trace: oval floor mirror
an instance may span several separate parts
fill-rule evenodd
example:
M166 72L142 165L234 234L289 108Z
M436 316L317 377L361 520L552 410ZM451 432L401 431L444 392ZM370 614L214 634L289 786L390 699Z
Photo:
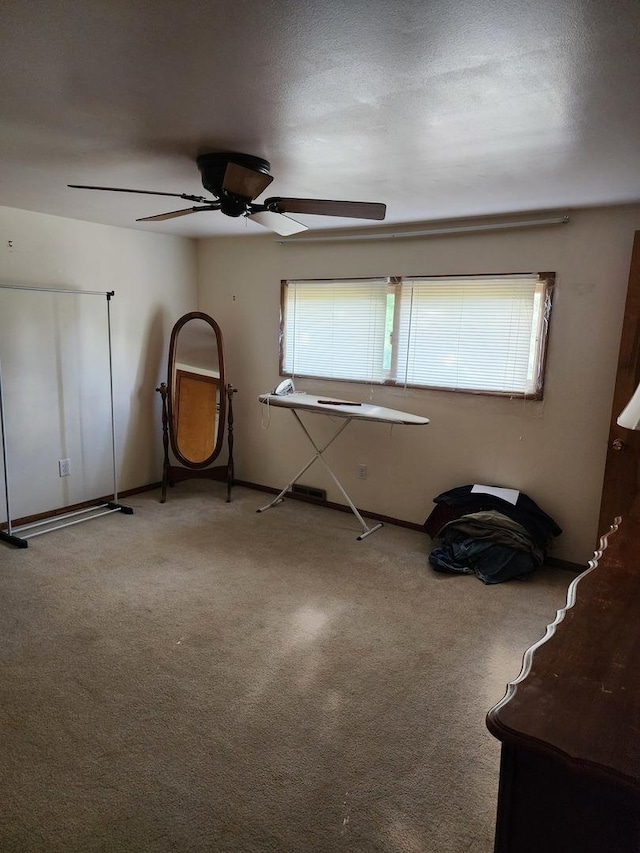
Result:
M222 334L218 325L209 315L199 312L191 312L181 317L173 327L170 339L167 380L156 390L162 395L162 416L164 457L161 502L165 502L169 485L173 486L177 481L192 478L203 478L227 481L227 501L230 501L234 474L233 459L233 422L232 399L236 389L226 381ZM224 448L225 430L227 437L228 460L226 465L211 467ZM171 464L169 447L178 464Z

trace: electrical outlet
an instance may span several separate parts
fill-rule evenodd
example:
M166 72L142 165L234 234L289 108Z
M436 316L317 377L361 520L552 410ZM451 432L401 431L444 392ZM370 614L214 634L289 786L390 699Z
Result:
M361 464L359 465L358 466L358 478L363 480L367 478L367 467L365 464Z
M60 459L58 465L59 463L59 477L65 477L70 475L70 458Z

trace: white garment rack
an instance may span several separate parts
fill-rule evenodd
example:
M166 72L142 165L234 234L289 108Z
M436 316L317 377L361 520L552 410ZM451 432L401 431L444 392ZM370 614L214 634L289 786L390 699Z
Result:
M113 483L113 500L99 503L82 509L60 514L55 513L45 519L16 527L12 523L11 501L9 484L8 447L6 427L2 367L0 359L0 430L2 434L2 453L4 476L4 486L7 517L6 530L0 530L0 540L20 548L28 547L28 539L42 534L90 520L115 512L133 514L133 509L118 503L118 493L113 385L110 300L115 295L114 291L94 291L1 284L0 289L83 295L102 296L106 298L108 348L109 382Z

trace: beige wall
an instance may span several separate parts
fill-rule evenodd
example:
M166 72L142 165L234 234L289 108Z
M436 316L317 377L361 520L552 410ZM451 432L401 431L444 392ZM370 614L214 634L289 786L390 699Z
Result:
M0 207L0 283L116 292L111 304L115 407L120 490L159 481L162 461L160 403L155 388L165 376L169 333L178 316L196 308L196 249L193 241L76 221ZM6 368L4 377L7 418L11 421L14 439L9 458L12 512L14 518L93 498L112 485L109 414L104 407L108 392L108 364L105 360L106 300L101 297L62 297L0 290L0 355ZM58 477L58 458L71 459L71 477ZM0 518L6 519L3 487L0 496Z
M255 398L277 384L280 282L281 278L417 274L498 273L554 270L557 275L550 334L545 399L537 402L418 390L395 389L297 379L296 389L375 403L423 415L432 421L426 429L354 422L327 454L358 507L421 524L432 509L433 496L453 486L476 482L514 487L528 493L565 528L552 554L563 559L584 563L591 556L595 540L613 387L634 230L640 229L640 206L573 211L569 225L478 234L377 242L280 245L272 236L205 240L198 243L199 309L211 314L221 325L225 340L229 379L240 388L234 402L238 478L269 486L282 486L309 457L309 448L290 414L279 409L268 414ZM302 482L326 488L330 500L345 502L318 463L305 476ZM325 436L333 428L326 418L312 415L313 429ZM368 479L357 480L357 464L367 464ZM358 525L346 516L336 523Z
M155 387L164 376L168 339L173 322L182 314L197 307L215 317L224 333L229 378L240 390L234 401L238 478L279 487L309 458L309 448L288 412L265 410L255 398L278 382L278 337L281 278L392 274L442 274L555 270L557 282L551 326L545 400L536 402L297 379L297 389L369 401L430 417L431 423L426 429L354 423L330 450L328 457L359 507L420 524L431 510L433 497L445 489L468 482L494 483L522 489L558 520L565 531L553 554L580 563L589 558L594 544L616 362L634 229L640 229L640 206L574 211L569 226L397 241L282 246L271 236L215 239L192 241L97 225L0 207L0 283L117 291L112 304L114 371L120 486L122 490L158 480L161 472L160 410ZM79 432L77 448L65 443L64 416L50 399L30 391L21 400L31 446L10 461L16 514L28 514L96 495L79 493L94 486L92 462ZM0 315L0 349L18 332L28 333L28 314L16 316ZM327 489L329 500L344 501L320 465L315 465L303 481ZM35 347L24 374L44 386L41 350ZM86 387L103 380L93 363L78 363L79 380ZM71 457L73 477L60 481L56 461L64 455ZM313 427L321 437L334 429L327 419L313 417ZM368 480L357 480L358 464L367 464ZM339 523L358 527L346 514ZM0 516L4 517L4 501L0 494Z

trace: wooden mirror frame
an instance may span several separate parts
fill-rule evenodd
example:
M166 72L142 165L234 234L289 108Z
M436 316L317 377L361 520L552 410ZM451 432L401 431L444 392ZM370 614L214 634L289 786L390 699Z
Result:
M168 400L169 434L172 451L182 466L196 469L208 467L217 457L222 449L226 419L226 402L224 393L225 381L225 367L222 335L219 325L208 315L201 312L192 312L182 316L175 324L171 333L168 360ZM183 328L194 320L201 320L210 326L215 336L218 360L219 378L219 404L218 427L215 444L212 453L202 461L195 462L186 458L181 451L178 445L176 425L176 390L174 383L176 372L176 357L179 335Z
M222 335L219 325L207 314L200 312L190 312L179 318L172 329L169 348L167 383L163 382L156 390L162 395L162 415L164 458L161 503L166 502L167 486L173 486L177 481L192 478L202 478L227 481L227 501L229 503L234 474L233 455L233 420L232 397L237 390L231 384L226 382L226 376ZM178 446L175 417L175 391L174 384L176 357L179 333L193 319L201 319L210 326L214 334L217 347L219 374L219 399L218 428L213 452L205 460L194 462L185 457ZM225 424L227 428L228 448L229 452L227 466L209 467L221 453L224 441ZM181 465L172 465L169 456L169 447L178 461Z

